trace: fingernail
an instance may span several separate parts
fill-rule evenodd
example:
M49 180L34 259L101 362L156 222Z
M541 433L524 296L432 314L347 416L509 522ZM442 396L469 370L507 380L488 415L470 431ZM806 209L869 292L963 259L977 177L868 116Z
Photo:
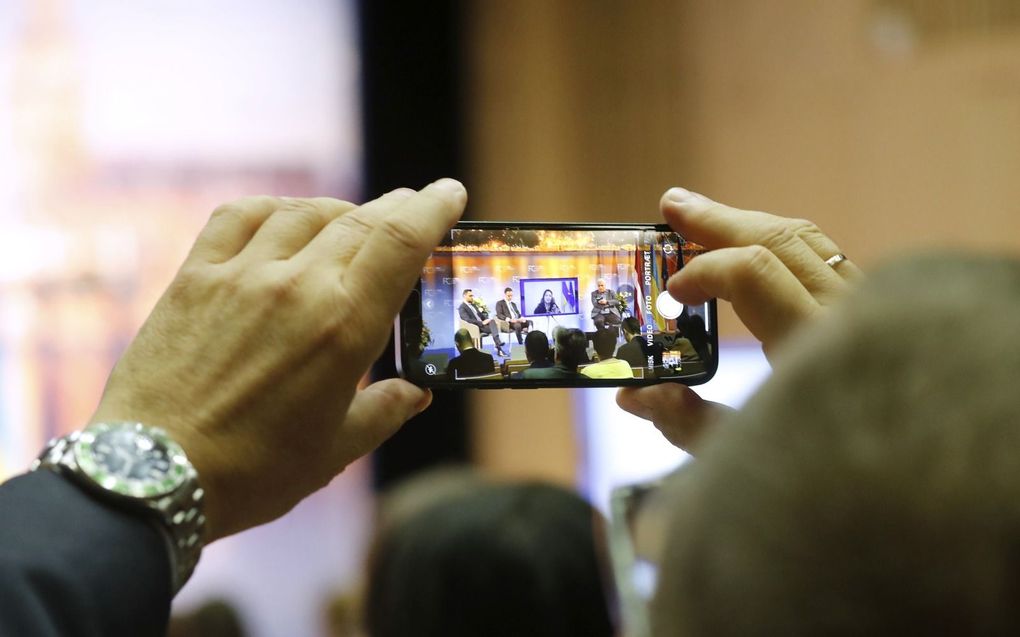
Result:
M426 389L423 397L416 406L417 412L415 413L419 414L426 410L430 405L433 399L433 395L431 390Z
M459 181L448 178L443 178L433 183L436 188L452 194L460 195L465 193L465 188Z
M406 198L416 193L414 190L409 188L405 188L401 187L391 191L388 195Z
M669 188L666 194L667 198L672 201L678 203L683 203L693 198L692 192L680 187Z

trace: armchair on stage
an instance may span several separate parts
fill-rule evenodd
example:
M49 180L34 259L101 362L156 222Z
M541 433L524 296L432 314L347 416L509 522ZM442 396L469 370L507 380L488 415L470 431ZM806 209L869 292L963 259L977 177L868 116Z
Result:
M478 326L461 319L459 322L459 327L468 331L472 338L473 342L475 348L480 350L482 348L481 344L481 340L483 337Z
M494 318L500 332L509 334L513 332L510 321L497 317ZM522 328L522 334L527 334L529 330L533 327L533 321L529 319L530 320L526 320Z

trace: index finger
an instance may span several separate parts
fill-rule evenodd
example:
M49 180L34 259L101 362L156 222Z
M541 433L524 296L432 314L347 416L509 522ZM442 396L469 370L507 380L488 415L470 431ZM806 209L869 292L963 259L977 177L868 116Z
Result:
M839 273L827 264L826 260L841 252L840 248L811 221L783 217L763 212L739 209L718 203L702 195L678 187L666 192L661 201L663 215L672 227L685 237L710 249L761 245L773 251L813 294L820 295L841 294L845 288L845 280L856 279L856 266L844 260Z
M671 296L688 305L700 304L711 298L719 298L730 302L739 318L755 337L763 343L767 354L794 328L819 311L819 303L773 253L762 247L757 245L738 248L723 248L700 255L669 279L667 288Z
M390 211L373 228L343 274L343 284L353 298L366 301L363 310L369 320L390 322L405 301L428 256L463 213L468 195L462 184L452 179L441 179L404 200Z

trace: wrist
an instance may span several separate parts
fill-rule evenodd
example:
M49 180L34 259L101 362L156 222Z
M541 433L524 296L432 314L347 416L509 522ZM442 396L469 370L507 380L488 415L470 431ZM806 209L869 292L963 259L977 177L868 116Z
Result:
M197 474L181 446L162 429L137 422L94 422L85 428L50 442L33 465L32 470L45 469L58 473L98 499L124 511L145 519L162 530L165 536L171 564L172 590L176 593L190 577L199 558L204 542L205 517L203 512L204 490L199 486Z

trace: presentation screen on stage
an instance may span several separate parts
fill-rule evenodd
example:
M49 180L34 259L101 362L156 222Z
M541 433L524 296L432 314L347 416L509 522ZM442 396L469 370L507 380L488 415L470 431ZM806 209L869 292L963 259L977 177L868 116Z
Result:
M524 317L574 315L578 314L578 278L553 278L523 279L519 280L520 290L520 312Z

